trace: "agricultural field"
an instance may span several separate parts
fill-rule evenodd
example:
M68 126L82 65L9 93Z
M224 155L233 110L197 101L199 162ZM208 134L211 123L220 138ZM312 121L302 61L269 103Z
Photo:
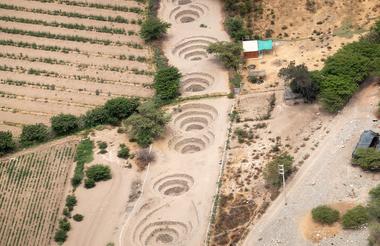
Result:
M9 130L18 135L23 124L43 123L48 125L50 117L63 112L79 115L113 97L124 96L150 97L154 92L151 88L153 68L150 63L150 52L138 35L143 16L145 7L141 0L132 1L108 1L92 0L88 1L56 0L26 0L10 1L0 0L0 125L0 129Z
M50 245L58 217L64 197L65 187L69 182L69 175L76 151L78 141L71 138L54 144L44 145L26 153L0 160L0 178L1 182L0 187L0 239L1 245Z

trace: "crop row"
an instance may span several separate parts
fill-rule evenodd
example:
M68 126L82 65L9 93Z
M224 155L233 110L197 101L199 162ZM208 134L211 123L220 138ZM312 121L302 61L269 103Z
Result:
M60 204L62 201L65 180L67 180L68 168L72 162L76 145L68 144L52 147L49 150L26 154L14 159L1 163L0 168L0 179L3 183L0 187L0 193L3 195L0 200L0 210L3 216L0 217L0 222L2 226L0 229L0 240L3 245L45 245L49 244L56 220Z
M141 19L135 20L137 19L132 19L130 20L121 16L111 17L113 16L91 15L84 14L73 12L69 12L58 10L48 10L32 8L32 9L20 6L13 5L7 4L0 4L0 9L5 9L12 10L29 12L57 16L63 16L75 18L88 19L102 21L121 23L128 24L136 24L140 25L142 24L142 20Z
M0 39L0 45L9 46L19 47L24 48L29 48L39 50L41 50L59 52L66 53L73 52L83 54L89 56L89 52L81 52L78 48L72 49L73 48L62 47L54 45L55 46L49 45L39 45L39 44L20 41L6 40ZM124 55L120 55L118 56L112 56L112 58L115 58L121 60L125 60L136 61L144 63L147 62L147 58L142 56L138 56L130 55L128 56Z
M100 83L113 84L119 83L123 84L127 84L137 86L144 86L148 87L151 85L137 82L122 82L110 80L106 80L102 78L89 76L87 75L68 75L60 74L56 72L43 69L37 69L31 68L27 69L21 66L16 66L14 67L6 65L0 65L0 71L16 72L21 73L26 73L32 75L60 78L67 79L82 80L90 82ZM141 71L136 69L137 73Z
M92 31L104 33L119 34L128 34L129 36L136 35L138 34L134 31L132 30L126 31L125 29L121 28L111 28L106 26L98 27L89 25L65 23L55 21L51 22L40 20L21 18L16 17L12 16L0 16L0 20L4 21L13 22L24 23L40 25L54 27L59 27L69 29L83 30L88 31Z
M136 49L143 49L143 46L139 44L132 42L122 42L118 41L114 42L109 40L101 39L96 39L84 37L76 35L69 35L53 34L49 32L29 31L20 29L12 28L6 28L0 27L0 32L11 34L24 35L36 37L39 37L51 39L63 40L79 42L88 43L94 44L109 45L113 44L119 46L126 45L129 47Z
M53 84L46 84L37 82L37 83L30 82L26 81L19 80L7 79L0 79L1 82L0 83L3 84L18 86L26 86L26 85L39 87L40 88L48 90L55 90L56 88L57 87Z
M142 9L138 7L131 7L116 5L106 4L92 3L75 1L65 0L32 0L35 1L46 3L56 3L63 4L71 6L87 7L92 8L103 9L107 9L115 11L128 12L136 13L139 14L143 13L143 9Z
M26 55L22 53L17 54L13 53L1 53L0 51L0 58L7 58L17 60L22 60L32 62L40 62L50 64L67 65L76 64L77 68L81 70L91 67L98 69L102 71L107 71L120 72L120 73L129 71L129 70L136 74L152 75L152 73L145 70L140 70L135 68L129 69L129 67L127 66L121 67L117 66L103 65L102 66L96 65L90 65L83 63L78 63L78 64L63 60L59 59L43 57L33 57ZM134 59L132 56L130 60Z

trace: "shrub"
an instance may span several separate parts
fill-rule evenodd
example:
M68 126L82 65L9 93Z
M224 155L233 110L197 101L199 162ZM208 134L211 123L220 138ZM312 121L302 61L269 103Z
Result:
M86 170L86 175L88 179L92 179L96 182L100 181L104 181L110 179L111 179L111 171L109 167L110 166L100 165L102 164L97 164L90 167Z
M248 34L249 36L249 31L245 28L244 23L242 18L238 17L228 17L226 21L225 20L225 24L228 34L236 41L240 41L244 39Z
M352 163L360 166L363 170L372 171L379 171L380 169L380 152L373 148L360 148L358 149L357 149L353 158Z
M58 135L67 135L75 132L79 130L79 126L77 117L71 114L59 114L59 115L51 117L50 122L51 120L51 126L54 132Z
M98 125L105 124L108 122L109 122L109 118L108 111L103 107L98 107L91 110L87 111L85 115L84 116L84 125L87 127L93 127Z
M128 98L118 97L109 100L105 103L104 108L107 112L108 117L108 121L112 123L117 122L128 117L133 114L139 105L139 103L138 98L134 98L130 99Z
M129 148L124 144L120 144L120 147L117 155L119 158L128 159L130 154L129 152Z
M284 165L285 173L285 178L286 178L290 175L292 171L292 167L294 160L292 156L291 156L287 153L283 153L277 156L265 166L263 174L264 174L264 179L266 180L267 184L269 184L275 187L279 187L282 183L282 175L279 174L279 165L282 164Z
M138 113L134 114L125 121L126 125L128 129L129 136L137 142L140 146L145 147L149 146L152 142L164 132L166 123L169 121L169 117L160 109L152 102L147 102L138 107Z
M98 142L98 147L101 149L106 149L108 146L106 142L102 141L100 142Z
M15 142L14 142L12 134L10 131L0 131L0 156L1 156L14 150L16 146Z
M165 22L163 22L159 19L155 17L148 17L143 23L141 26L140 35L142 39L146 42L148 42L156 40L162 37L166 34L167 30L170 26L170 24Z
M141 170L145 169L145 168L150 162L154 162L156 157L155 156L154 152L150 150L147 148L143 149L142 149L137 152L137 163L140 169Z
M20 136L20 142L22 146L29 146L37 143L41 143L47 141L49 136L49 133L48 128L46 125L39 123L40 124L28 125L23 126L21 135Z
M61 219L59 221L59 227L60 229L65 231L69 231L71 228L70 222L65 218Z
M76 206L77 204L77 200L75 196L76 195L68 195L66 198L66 205L70 212L71 211L72 211L75 205Z
M380 199L380 185L376 186L376 187L371 189L369 193L372 200L373 199Z
M66 217L70 217L71 215L71 213L67 207L66 206L63 210L63 215Z
M56 242L60 244L64 243L66 241L67 237L67 231L65 231L60 229L58 230L57 230L54 236L55 243Z
M94 179L89 178L84 180L84 184L85 188L89 189L95 187L96 185L96 183Z
M75 214L73 217L74 220L78 222L82 221L84 217L84 216L80 214Z
M75 159L76 163L76 165L73 178L71 180L72 186L76 187L80 184L82 180L84 175L83 170L84 172L84 164L87 163L91 162L93 159L93 146L94 148L93 142L88 138L86 138L81 141L77 148Z
M312 209L312 217L314 221L322 224L326 224L330 225L338 221L339 219L339 211L324 205L321 205L317 207Z
M316 82L312 80L311 74L309 73L308 69L305 64L298 65L296 66L293 60L288 66L288 67L280 69L278 76L282 78L287 82L289 82L290 87L293 92L301 94L307 102L313 102L316 98L319 92L319 86Z
M342 220L342 224L345 229L358 229L362 226L368 222L369 218L368 213L366 208L360 205L349 210L343 215Z
M176 98L179 94L179 88L181 75L177 68L173 67L164 67L160 69L159 69L155 75L154 80L154 87L156 91L156 97L164 102L168 102Z
M241 57L242 49L241 44L228 42L217 42L209 45L208 50L207 48L208 53L213 54L215 54L227 69L232 69L237 70L239 67L242 61Z

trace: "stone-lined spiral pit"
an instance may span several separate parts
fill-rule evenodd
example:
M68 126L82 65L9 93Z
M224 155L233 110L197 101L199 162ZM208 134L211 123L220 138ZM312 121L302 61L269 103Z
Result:
M186 132L205 129L209 126L211 122L213 122L218 115L217 110L212 106L206 104L196 103L191 103L183 105L179 108L182 111L177 115L175 116L173 121L176 127Z
M171 12L169 18L174 20L177 23L187 23L196 21L208 11L208 7L205 5L201 3L191 3L185 2L181 4L178 1L179 6L175 7Z
M184 240L191 229L185 223L177 221L171 221L161 221L150 223L142 228L142 231L137 232L139 244L146 246L169 245L178 245Z
M215 38L204 36L196 36L188 38L182 40L178 43L177 43L171 53L183 59L191 61L197 61L206 59L210 56L209 55L207 51L208 46L213 43L219 41Z
M172 139L170 145L173 149L182 154L191 154L199 152L204 150L214 141L215 137L213 133L208 131L208 132L197 134L193 137L183 137Z
M186 74L184 75L181 81L181 88L182 92L198 92L206 90L209 86L213 84L215 80L214 77L207 73L198 73L194 72L196 73L192 73Z
M155 182L153 186L153 189L162 194L166 196L179 196L189 191L191 187L192 187L194 183L194 179L190 175L184 174L172 174L174 175L169 175L162 178Z

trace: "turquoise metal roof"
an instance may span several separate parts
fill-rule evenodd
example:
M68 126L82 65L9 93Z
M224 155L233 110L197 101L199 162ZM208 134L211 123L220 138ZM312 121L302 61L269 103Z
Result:
M272 50L273 46L273 44L272 40L258 40L258 49L259 51L268 50Z

